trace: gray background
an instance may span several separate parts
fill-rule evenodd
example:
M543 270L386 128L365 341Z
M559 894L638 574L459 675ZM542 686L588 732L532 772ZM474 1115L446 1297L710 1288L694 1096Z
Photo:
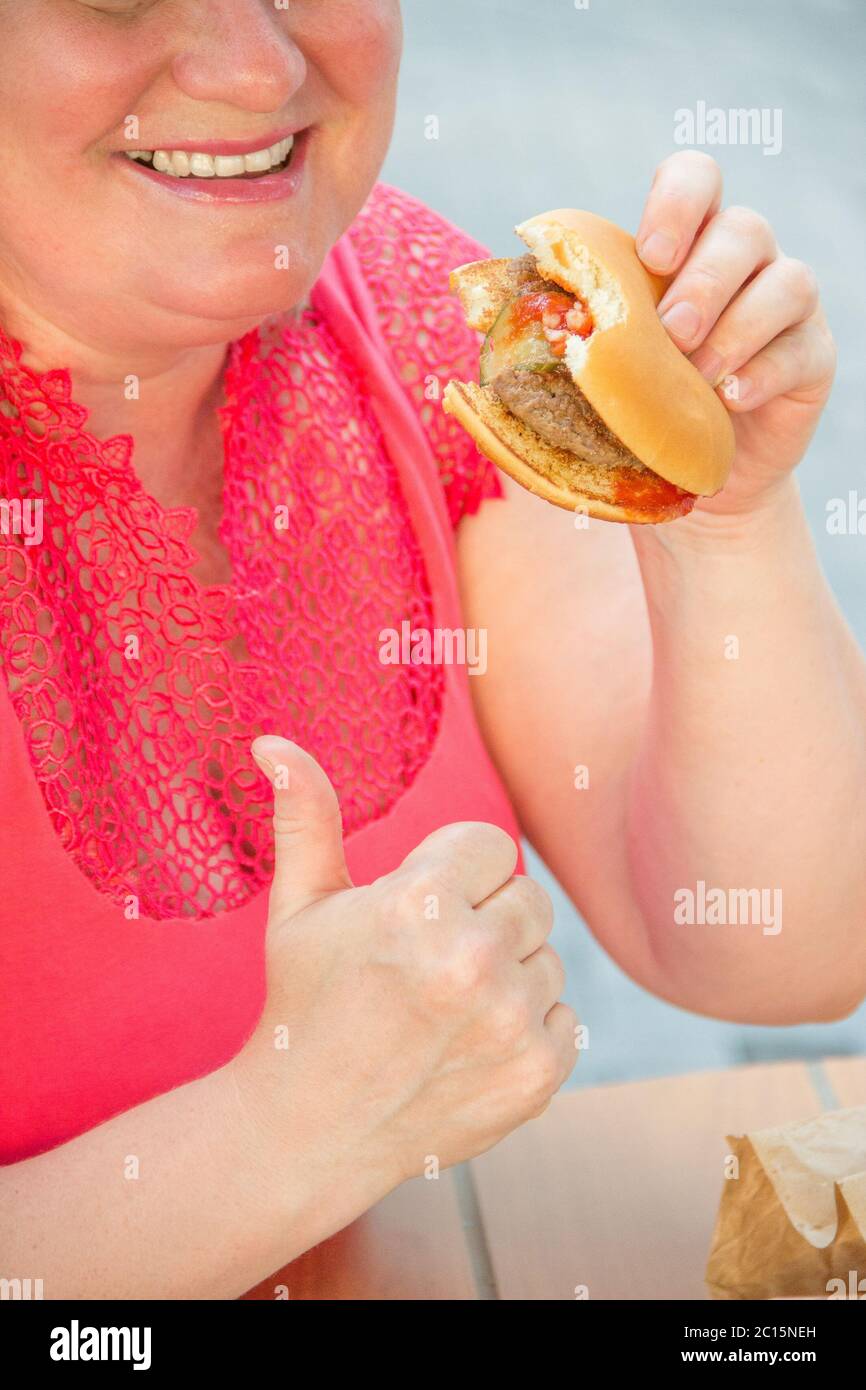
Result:
M756 206L772 220L785 252L809 261L818 271L829 316L840 346L840 367L832 400L799 477L826 573L862 645L866 640L866 536L829 536L826 527L826 502L853 489L866 498L864 459L864 171L863 59L866 16L865 0L727 0L591 0L588 11L563 0L404 0L406 43L396 132L382 177L420 197L501 255L518 254L522 246L509 229L528 214L564 204L589 208L635 230L655 163L674 149L674 111L705 101L708 106L782 108L782 150L774 157L753 146L712 147L725 173L727 201ZM590 1028L591 1043L572 1079L575 1086L766 1059L866 1051L866 1006L841 1024L779 1029L735 1026L696 1017L654 999L625 978L599 947L542 865L530 857L529 868L550 886L558 909L554 941L569 969L568 997ZM424 120L432 113L440 121L440 139L425 139Z

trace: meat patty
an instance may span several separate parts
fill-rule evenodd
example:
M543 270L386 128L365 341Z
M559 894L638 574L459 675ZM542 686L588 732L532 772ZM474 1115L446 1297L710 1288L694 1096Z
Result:
M559 364L543 371L506 367L488 383L509 410L548 443L567 450L592 463L608 466L629 466L644 471L644 466L621 442L598 415L571 377L567 366Z
M509 269L514 279L515 292L520 294L547 291L563 293L562 287L554 282L543 278L539 274L535 257L531 253L526 253L521 256L512 258Z

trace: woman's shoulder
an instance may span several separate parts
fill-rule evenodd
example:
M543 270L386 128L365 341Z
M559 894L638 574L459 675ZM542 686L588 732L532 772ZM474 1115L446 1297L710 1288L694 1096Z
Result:
M387 183L378 182L347 233L378 313L381 329L400 378L415 407L437 459L452 523L477 509L484 497L502 495L495 467L479 454L472 440L441 407L441 393L450 377L478 379L479 337L467 326L457 299L449 290L449 273L455 266L491 255L482 244L419 199Z

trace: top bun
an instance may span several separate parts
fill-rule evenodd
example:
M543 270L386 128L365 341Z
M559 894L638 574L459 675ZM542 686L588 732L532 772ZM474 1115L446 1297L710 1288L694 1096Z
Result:
M663 479L691 493L707 496L719 491L727 479L734 456L734 431L728 412L708 382L672 342L656 311L668 282L650 274L638 259L633 238L614 224L589 212L561 209L535 216L515 229L536 260L538 273L588 303L596 327L589 338L570 337L565 359L574 380L598 415L632 454ZM519 279L506 259L473 263L454 272L451 280L471 326L486 334L504 303L520 291Z

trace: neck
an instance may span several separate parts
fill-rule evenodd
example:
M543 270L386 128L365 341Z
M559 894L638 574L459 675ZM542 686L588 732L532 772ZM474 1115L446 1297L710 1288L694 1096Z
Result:
M1 314L6 333L22 343L24 364L39 372L65 367L72 374L74 399L88 410L87 429L100 439L127 433L135 438L134 470L145 488L165 506L197 505L202 484L206 487L208 469L201 466L208 454L217 462L219 433L214 412L221 399L222 374L228 345L222 343L163 350L133 348L126 352L104 350L20 305L5 303Z

